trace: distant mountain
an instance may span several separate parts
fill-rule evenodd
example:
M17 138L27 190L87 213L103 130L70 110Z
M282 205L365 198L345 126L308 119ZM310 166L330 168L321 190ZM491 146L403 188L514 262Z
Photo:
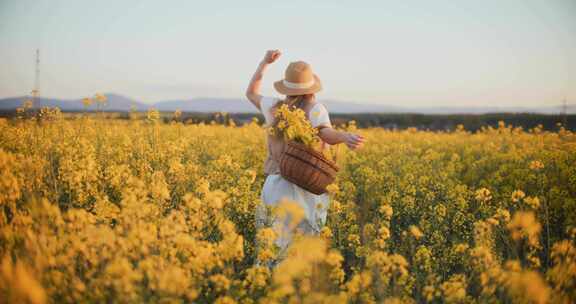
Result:
M558 114L561 110L559 106L537 107L494 107L490 106L482 107L447 107L443 106L433 107L408 107L377 104L361 103L327 100L322 100L331 113L409 113L432 114L461 114L465 113L472 114L497 113L525 113ZM106 94L108 101L103 110L110 111L130 111L132 106L139 111L145 111L152 107L162 111L174 111L178 109L185 112L217 112L240 113L253 113L257 112L256 108L245 99L219 98L196 98L185 100L173 100L163 101L152 104L145 104L125 96L110 93ZM40 98L34 107L38 108L43 106L58 107L64 111L81 111L85 109L80 99L70 99ZM22 105L26 97L16 97L0 99L0 110L12 110ZM567 113L576 115L576 105L568 105ZM94 103L87 110L92 111L97 109Z
M104 109L108 111L130 111L133 106L137 111L144 111L148 109L150 105L144 103L138 102L130 98L121 95L115 94L104 94L108 98L107 103ZM92 107L96 107L93 104Z
M462 107L464 106L456 107L439 106L437 107L404 107L384 105L374 104L365 104L334 101L324 101L324 103L331 113L379 113L383 112L388 113L408 113L431 114L474 114L497 113L528 113L551 114L558 114L561 110L559 106L553 107L496 107L492 106L478 107ZM576 114L576 105L567 105L567 114Z
M66 99L46 98L42 97L37 100L33 106L34 108L49 107L57 107L64 111L81 111L85 110L92 111L96 111L96 104L94 103L86 109L81 99ZM107 111L130 111L131 107L133 106L139 111L147 110L150 106L121 95L115 94L104 94L108 99L106 104L103 109ZM25 100L30 99L30 97L23 96L19 97L0 99L0 110L13 110L22 105Z
M51 98L39 98L33 106L34 108L47 107L58 107L63 110L73 111L78 110L82 110L82 104L80 101L72 100L67 100ZM0 110L13 110L23 105L23 102L28 99L30 99L30 97L21 96L23 97L14 97L10 98L0 99Z
M257 112L257 110L248 100L237 99L207 98L193 98L195 99L166 101L156 103L151 106L161 111L173 111L177 109L186 112L213 112L244 113Z

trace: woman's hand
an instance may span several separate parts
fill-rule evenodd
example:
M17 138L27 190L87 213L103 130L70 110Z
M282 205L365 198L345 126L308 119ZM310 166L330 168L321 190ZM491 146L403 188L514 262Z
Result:
M348 148L354 150L362 147L365 141L364 137L360 135L348 132L336 130L331 127L324 127L319 130L319 136L326 144L334 145L342 143L346 144Z
M263 58L262 62L267 64L271 64L277 60L280 57L281 53L279 50L268 50L265 55L264 60Z
M281 54L279 50L268 50L265 56L260 63L254 73L246 91L246 96L249 101L257 108L261 111L261 101L262 97L260 94L260 87L264 72L269 64L273 63L279 58Z
M344 142L347 146L349 149L354 150L362 147L365 141L364 137L360 135L346 132L344 138L345 138Z

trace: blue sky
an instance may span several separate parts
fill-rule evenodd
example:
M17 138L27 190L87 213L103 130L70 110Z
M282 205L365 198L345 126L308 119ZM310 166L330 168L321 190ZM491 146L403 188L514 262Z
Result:
M486 105L523 106L557 105L565 97L573 104L576 99L576 0L394 1L220 1L124 1L0 0L0 98L28 94L34 84L34 49L41 49L41 94L48 97L77 98L99 92L116 92L147 102L169 99L184 99L203 96L241 98L249 79L265 50L271 48L280 49L284 56L266 73L263 92L273 96L272 82L281 77L289 61L304 60L310 63L323 82L324 89L318 98L412 106L482 106Z

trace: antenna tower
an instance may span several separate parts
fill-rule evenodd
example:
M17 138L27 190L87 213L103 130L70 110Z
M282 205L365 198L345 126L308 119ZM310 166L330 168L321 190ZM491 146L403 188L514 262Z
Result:
M34 88L32 91L32 97L33 105L37 107L40 107L40 105L36 103L39 102L40 90L40 53L39 49L36 49L35 71L35 75Z

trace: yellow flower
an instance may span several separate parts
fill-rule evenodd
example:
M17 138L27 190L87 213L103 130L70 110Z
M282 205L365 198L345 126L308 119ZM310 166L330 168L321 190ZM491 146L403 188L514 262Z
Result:
M550 294L550 289L538 273L533 271L522 271L519 263L508 264L509 272L504 277L504 285L510 297L521 302L532 303L548 303Z
M384 240L384 241L390 238L390 230L386 227L381 227L378 231L378 235L380 239Z
M544 168L544 164L541 161L537 160L532 160L529 165L530 169L535 170L539 170Z
M182 111L179 109L177 109L174 113L173 115L175 119L180 119L182 115Z
M412 225L409 228L410 233L411 233L414 238L419 239L423 237L424 235L420 229L416 226Z
M539 244L538 239L541 227L540 223L535 219L534 213L530 212L516 212L513 216L511 221L508 223L507 227L511 234L512 239L518 241L524 238L528 240L529 245L536 247Z
M82 101L83 105L87 107L91 105L93 102L94 101L90 98L86 97L87 98L83 98Z
M97 93L94 95L94 99L98 102L103 104L107 102L108 98L104 95L99 93Z
M216 299L215 304L233 304L238 303L232 299L228 296L224 296Z
M499 225L499 221L497 219L493 218L489 218L485 221L488 221L486 222L492 225L495 226Z
M538 198L536 197L527 197L524 199L524 203L530 207L530 208L534 209L538 209L540 206L540 202Z
M320 235L324 238L328 240L332 238L333 235L331 230L328 226L323 226L320 232Z
M258 240L265 246L271 246L276 238L277 236L276 232L271 228L263 228L258 230L257 236Z
M46 303L46 294L45 290L31 272L30 268L25 265L20 261L17 261L15 265L13 264L10 256L6 255L2 259L0 267L0 282L6 284L5 286L1 286L0 289L9 288L9 294L10 298L6 298L3 300L10 302L33 303L35 304Z
M519 190L515 190L512 194L511 196L511 200L514 202L518 202L525 197L525 193L523 191Z
M276 117L277 121L274 132L272 133L281 135L286 140L293 140L304 144L310 147L314 147L319 141L317 136L318 130L312 127L309 120L306 117L304 111L298 108L291 109L287 104L282 104L275 112L274 116Z
M298 203L288 200L282 200L277 206L275 210L275 215L282 221L288 221L290 229L295 228L301 221L305 215L304 210Z
M457 253L455 254L460 255L466 252L467 249L468 251L469 246L467 244L463 243L458 243L460 244L456 244L453 248L454 253Z
M342 129L361 133L373 141L362 153L343 153L338 182L328 188L334 195L329 205L313 203L309 214L295 201L277 205L270 218L254 218L262 205L260 195L266 176L260 172L266 156L266 133L275 130L252 121L235 127L227 113L218 113L217 123L163 124L161 113L152 109L147 116L117 119L117 112L87 116L46 107L29 113L23 104L14 118L0 118L0 291L0 302L13 303L68 302L72 303L99 302L140 303L144 302L339 303L412 303L420 301L450 303L500 302L539 303L572 303L576 295L576 229L568 211L573 210L569 186L575 175L572 167L575 133L567 129L544 132L542 126L526 131L506 125L498 130L485 127L476 132L358 128L354 122L343 124ZM316 138L302 111L283 108L276 135L313 142ZM316 212L328 211L327 220L318 233L300 234L307 228L304 218L317 219ZM287 249L278 246L284 230L282 219L298 231ZM550 226L549 237L555 244L539 245L545 223ZM101 108L102 103L94 96L86 99ZM555 168L538 177L546 164ZM537 194L550 192L545 201ZM523 192L527 186L534 196ZM177 110L170 120L181 115Z
M28 99L24 101L22 106L23 106L24 109L29 109L33 107L33 101L29 99Z
M508 222L510 219L510 213L508 210L500 208L498 208L496 213L494 216L494 218L500 221L504 222Z
M445 282L439 287L442 292L444 298L447 303L459 303L465 300L466 296L466 289L467 285L465 276L461 274L451 276L449 280Z
M385 204L380 206L379 211L382 215L384 215L386 219L390 219L392 217L393 213L393 208L389 205Z
M492 197L490 191L486 188L481 188L476 191L476 200L483 202L487 202L487 201L491 200Z
M152 108L148 110L147 115L147 119L152 122L158 122L160 119L160 112L157 110L153 108Z
M335 183L331 183L333 184L328 185L326 189L328 193L333 194L337 194L339 192L339 188L337 184Z
M229 279L225 276L221 274L214 274L216 275L212 275L209 279L211 283L215 285L215 290L218 292L223 292L229 289L231 285L231 283Z

